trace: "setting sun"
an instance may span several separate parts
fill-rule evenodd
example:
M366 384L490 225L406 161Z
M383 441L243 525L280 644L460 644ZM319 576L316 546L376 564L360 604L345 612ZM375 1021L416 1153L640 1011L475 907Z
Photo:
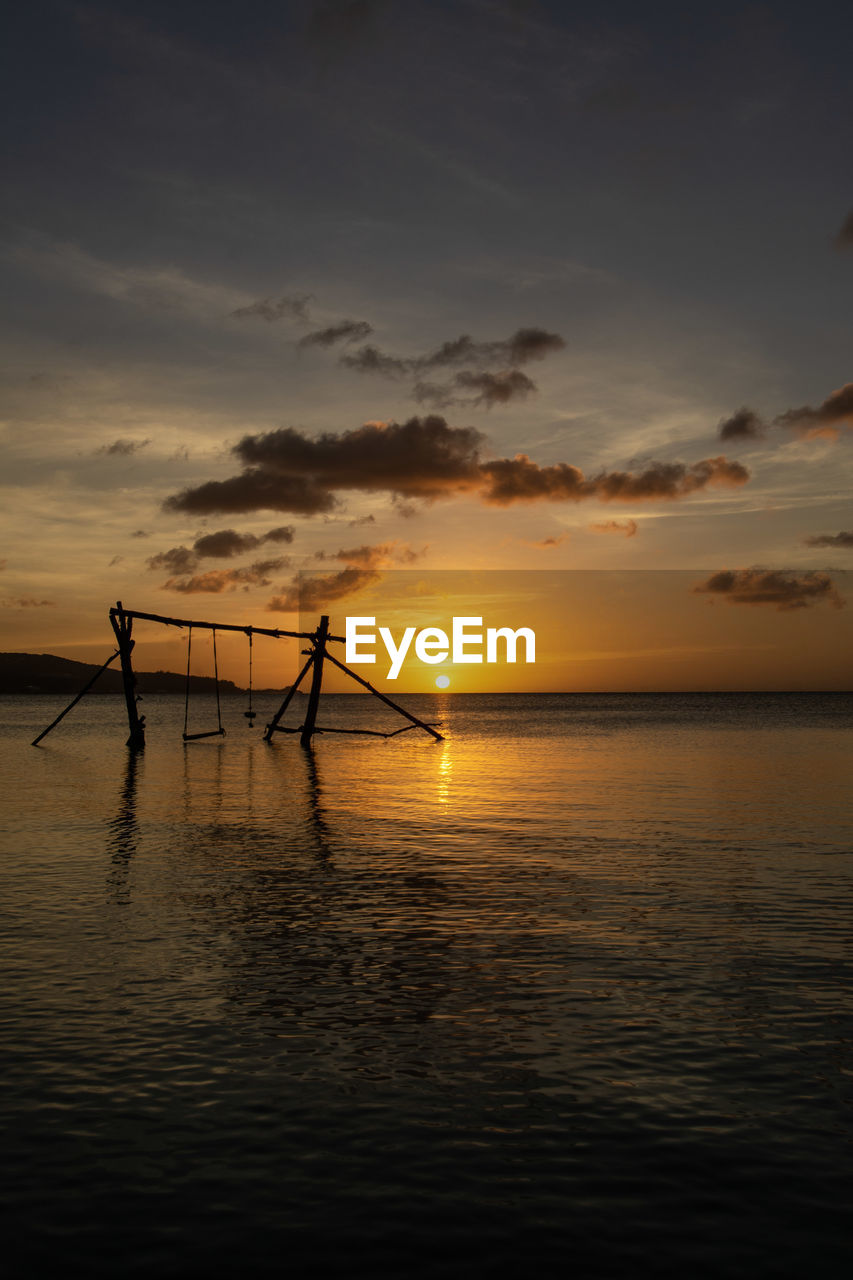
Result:
M449 688L450 682L450 677L444 674L441 674L436 677L435 682L436 687L443 689Z

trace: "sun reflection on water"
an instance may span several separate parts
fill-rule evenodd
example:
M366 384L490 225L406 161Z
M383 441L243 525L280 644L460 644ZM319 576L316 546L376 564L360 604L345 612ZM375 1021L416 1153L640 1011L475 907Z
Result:
M446 739L439 746L439 753L437 763L437 787L436 791L437 799L440 804L449 804L451 799L451 788L453 769L452 743Z

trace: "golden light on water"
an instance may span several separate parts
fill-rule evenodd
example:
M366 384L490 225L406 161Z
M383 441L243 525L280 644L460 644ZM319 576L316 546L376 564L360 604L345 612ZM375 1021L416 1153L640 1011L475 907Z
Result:
M448 804L451 798L450 787L452 778L453 762L450 743L445 739L440 745L440 755L438 759L437 790L437 798L440 804Z

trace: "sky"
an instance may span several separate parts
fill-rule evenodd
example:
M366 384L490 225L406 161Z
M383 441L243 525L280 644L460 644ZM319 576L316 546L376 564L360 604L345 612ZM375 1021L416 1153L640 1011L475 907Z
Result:
M832 647L849 624L853 469L853 188L849 22L839 5L562 4L503 0L302 0L292 3L33 3L12 12L3 73L5 206L0 228L3 309L0 648L103 661L112 646L106 611L117 600L138 611L286 628L296 623L300 581L312 584L305 606L358 613L383 574L411 583L448 570L600 574L586 581L592 594L624 572L679 570L688 635L697 609L801 656L780 681L817 688L822 640ZM183 634L138 627L138 667L181 669ZM568 647L551 670L556 687L576 687L577 663ZM647 609L662 654L676 615ZM732 677L709 660L694 678L703 687ZM274 682L278 658L261 657L261 676ZM224 674L245 683L236 649ZM621 652L614 635L594 643Z

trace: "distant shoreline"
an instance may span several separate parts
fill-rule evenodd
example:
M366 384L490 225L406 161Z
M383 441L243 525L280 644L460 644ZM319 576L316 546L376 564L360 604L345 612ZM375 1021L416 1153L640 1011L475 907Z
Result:
M74 696L98 669L97 665L48 654L0 653L0 696ZM788 689L574 690L531 691L515 690L487 691L443 690L401 690L400 696L509 697L730 697L750 695L759 696L850 696L853 689ZM142 696L185 696L185 672L137 671L137 692ZM119 671L106 670L87 696L123 695L122 677ZM214 677L193 674L192 689L194 694L215 693ZM247 697L249 690L221 678L218 691L222 697ZM253 697L280 696L291 686L285 684L279 687L253 688ZM365 697L361 692L335 692L323 696L350 697ZM301 689L296 696L304 696Z

